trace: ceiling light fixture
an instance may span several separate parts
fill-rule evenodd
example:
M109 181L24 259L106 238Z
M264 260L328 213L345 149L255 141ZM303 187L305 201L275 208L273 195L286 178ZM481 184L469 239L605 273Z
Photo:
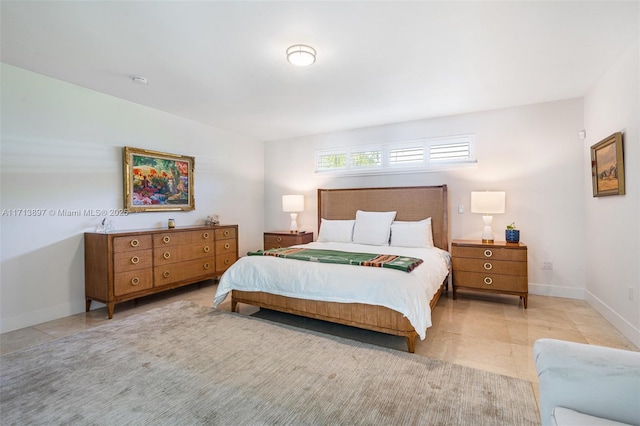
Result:
M286 52L287 56L287 60L292 64L298 66L307 66L313 64L316 60L316 50L310 46L302 44L296 44L288 48Z
M133 82L139 84L143 85L147 85L148 83L148 79L144 77L138 76L134 76L132 79Z

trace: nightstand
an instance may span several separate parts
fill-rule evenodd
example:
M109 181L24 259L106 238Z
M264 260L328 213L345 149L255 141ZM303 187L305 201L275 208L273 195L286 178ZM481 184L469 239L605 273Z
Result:
M528 287L527 254L527 245L520 243L508 243L504 242L484 243L472 240L453 240L451 245L453 284L453 297L455 301L457 288L465 288L471 290L516 295L523 299L524 308L527 309Z
M293 245L304 244L313 242L313 232L295 233L291 233L287 231L264 232L264 250L275 248L288 247Z

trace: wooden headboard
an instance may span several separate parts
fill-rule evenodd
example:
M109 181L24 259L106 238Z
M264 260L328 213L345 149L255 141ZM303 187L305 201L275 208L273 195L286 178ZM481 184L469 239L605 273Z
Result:
M396 220L407 221L415 221L432 217L432 223L434 246L448 251L448 216L447 185L435 186L400 187L378 188L324 189L318 189L318 230L322 218L330 220L336 220L355 219L357 210L372 211L397 211Z

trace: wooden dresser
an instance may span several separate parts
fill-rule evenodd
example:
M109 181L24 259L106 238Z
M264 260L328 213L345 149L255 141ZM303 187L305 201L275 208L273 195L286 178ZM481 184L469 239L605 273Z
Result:
M92 299L107 304L108 317L112 318L115 304L181 286L218 277L238 259L238 251L237 224L213 227L203 226L156 230L105 233L85 233L85 288L86 310L89 311Z
M453 298L456 299L456 292L460 287L476 291L492 292L516 295L523 299L524 308L527 308L528 291L527 246L521 243L508 243L504 242L484 243L480 241L462 240L453 240L451 245L453 286Z
M293 245L305 244L313 242L313 233L306 232L302 233L291 233L288 231L274 231L272 232L265 232L263 246L265 251L266 250L274 248L289 247Z

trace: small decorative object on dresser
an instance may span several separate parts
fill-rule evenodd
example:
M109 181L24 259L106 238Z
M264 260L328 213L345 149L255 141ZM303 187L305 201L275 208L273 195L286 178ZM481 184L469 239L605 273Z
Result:
M520 239L520 231L516 229L515 221L510 224L511 225L507 225L505 232L505 238L508 243L518 243Z
M112 318L115 304L177 287L218 277L238 259L237 225L226 225L217 227L207 227L199 226L158 230L100 233L93 232L84 234L85 256L85 288L86 310L89 311L92 299L107 304L108 317Z
M527 246L521 243L510 243L504 242L484 243L480 241L460 240L453 240L451 247L453 286L453 299L457 298L457 290L461 288L477 291L500 293L516 295L523 299L524 308L527 308L528 289Z
M264 232L264 250L275 248L289 247L293 245L305 244L313 242L313 233L307 232L301 232L293 234L288 231L273 231L273 232Z

